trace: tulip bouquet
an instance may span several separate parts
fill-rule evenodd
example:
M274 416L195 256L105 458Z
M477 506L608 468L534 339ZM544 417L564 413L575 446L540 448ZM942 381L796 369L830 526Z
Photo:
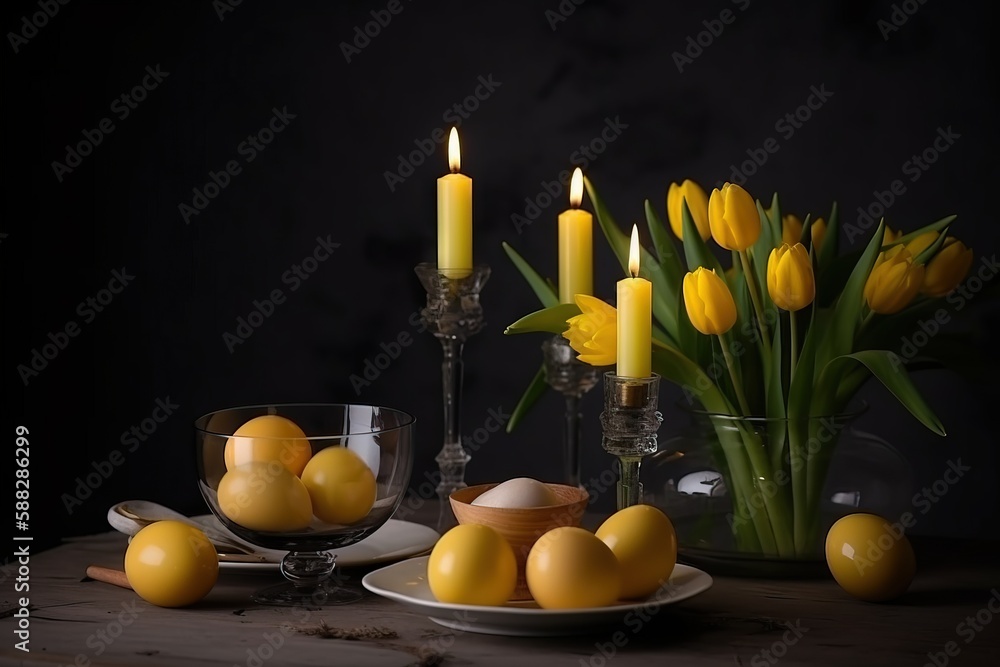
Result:
M842 414L865 381L875 376L927 429L944 436L944 427L908 378L907 362L892 351L900 339L940 305L939 299L957 287L972 266L972 251L948 233L954 215L902 235L880 223L862 250L840 253L837 204L826 218L783 215L777 194L766 206L738 185L727 183L709 195L691 180L670 186L666 199L667 227L647 199L644 214L653 249L641 248L641 276L653 282L653 371L682 387L687 398L713 417L715 455L733 505L729 523L739 549L774 557L799 558L815 556L820 547L820 495L837 437L829 422ZM595 296L577 295L574 304L559 304L555 289L506 243L505 250L545 307L508 326L507 333L546 332L564 335L582 362L604 367L616 362L616 309ZM585 185L606 240L627 274L628 239L588 179ZM523 396L507 428L511 430L546 387L540 373ZM716 255L731 259L726 269Z

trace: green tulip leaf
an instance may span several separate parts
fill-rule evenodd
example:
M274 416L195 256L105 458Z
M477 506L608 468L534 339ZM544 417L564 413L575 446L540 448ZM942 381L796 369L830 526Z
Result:
M507 242L502 243L503 248L515 266L520 272L536 295L539 299L543 307L547 308L559 304L559 300L555 291L528 263Z
M860 315L865 304L864 287L881 249L886 224L882 220L846 283L834 306L834 313L829 330L825 332L824 344L819 349L818 363L822 368L831 359L851 352L860 323Z
M584 183L593 205L598 222L613 252L618 259L624 273L628 276L628 259L630 240L630 236L623 233L593 186L589 178L585 176Z
M580 308L575 304L560 304L527 314L506 328L503 334L516 334L532 332L545 332L555 334L560 334L567 330L567 319L580 314Z
M817 254L817 261L820 274L827 269L839 254L839 210L837 202L835 200L832 205L830 214L827 222L827 226L822 245ZM809 237L811 240L811 233Z
M716 272L725 282L729 281L720 263L701 236L694 221L687 204L686 199L682 199L682 214L683 246L688 272L693 272L700 266Z
M751 248L750 256L755 279L761 296L761 306L764 312L773 311L774 306L767 287L767 264L772 250L781 245L781 234L775 237L772 232L772 227L766 213L758 199L756 204L761 226L761 233L756 242Z
M506 426L506 432L511 433L539 399L546 391L548 387L545 376L544 365L537 372L512 412L509 420Z
M933 243L931 244L917 255L914 259L914 263L922 265L926 265L937 253L943 246L946 240L947 236L948 227L945 227L940 233Z
M766 211L766 216L770 224L772 238L777 241L783 238L783 224L781 210L778 193L776 191L772 198L771 206Z
M849 369L843 366L849 361L863 364L874 376L880 380L908 411L930 430L940 436L946 436L944 426L924 400L910 380L903 364L899 362L899 357L889 350L865 350L836 357L827 364L820 375L816 395L820 398L819 411L836 408L825 401L827 396L835 396L836 392L824 391L823 385L830 383L838 383Z
M710 412L724 414L738 414L722 392L701 367L672 346L653 341L652 362L654 372L678 385L689 400L696 399Z
M786 416L782 374L782 339L780 321L775 326L771 359L771 367L767 375L766 398L766 415L769 420L783 420ZM770 445L774 446L770 453L773 470L779 470L784 456L786 428L775 427L769 434ZM795 317L797 313L790 313L790 317Z
M906 244L923 234L932 231L940 231L950 225L957 217L957 215L950 215L935 222L920 228L904 235L892 243L886 244L886 248L901 244Z

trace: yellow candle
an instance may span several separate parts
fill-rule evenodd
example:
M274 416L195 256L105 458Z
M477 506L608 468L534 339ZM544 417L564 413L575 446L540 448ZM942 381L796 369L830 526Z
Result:
M651 337L652 315L651 303L652 285L648 280L638 277L639 269L639 248L637 228L634 224L632 232L629 257L629 270L632 277L617 282L617 376L643 378L651 376Z
M559 286L560 302L565 303L574 303L576 294L592 295L593 287L592 216L589 212L579 209L582 200L583 188L583 177L581 169L577 168L573 173L570 188L570 209L561 213L558 218Z
M448 148L451 173L439 178L437 182L438 244L438 269L450 270L452 276L459 277L469 274L472 268L472 179L460 172L460 150L457 129L452 127Z

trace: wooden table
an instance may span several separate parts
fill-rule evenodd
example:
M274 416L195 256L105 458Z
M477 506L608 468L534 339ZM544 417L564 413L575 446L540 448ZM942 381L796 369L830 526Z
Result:
M30 654L15 649L18 605L13 568L4 569L0 665L127 665L131 666L202 665L294 665L397 666L431 664L442 654L444 665L562 666L699 665L914 665L945 665L1000 665L1000 620L987 603L1000 612L1000 562L998 544L913 539L921 569L909 592L895 603L875 605L852 600L830 580L766 580L716 576L712 589L685 602L663 607L644 622L606 628L587 636L529 639L450 631L394 602L366 592L360 603L317 610L259 607L250 602L248 595L281 575L223 573L211 594L194 608L175 610L150 606L128 590L90 580L83 576L88 563L120 568L127 539L122 534L108 533L76 539L30 558ZM323 636L367 626L389 628L394 636L349 641ZM359 588L364 570L351 570L348 585Z

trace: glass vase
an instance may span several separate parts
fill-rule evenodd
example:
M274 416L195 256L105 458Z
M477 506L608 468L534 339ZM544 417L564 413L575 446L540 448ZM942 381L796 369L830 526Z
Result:
M826 576L825 535L838 518L854 512L872 512L895 522L909 507L913 475L907 460L887 441L855 428L854 423L867 407L862 405L855 410L834 416L801 420L750 418L689 410L690 424L680 435L661 443L660 451L647 460L647 500L669 515L677 533L680 560L719 574L774 576Z

